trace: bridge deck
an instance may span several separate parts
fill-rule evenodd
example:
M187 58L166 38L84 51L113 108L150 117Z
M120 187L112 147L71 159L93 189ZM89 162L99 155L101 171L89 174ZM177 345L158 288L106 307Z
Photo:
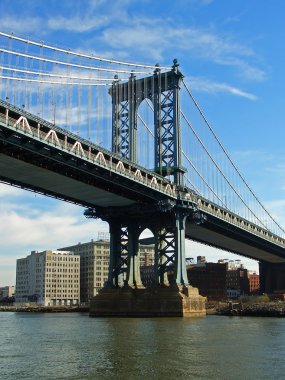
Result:
M177 200L179 196L185 206L196 207L206 218L202 224L187 223L186 236L194 240L256 259L276 263L285 262L285 240L258 226L200 197L189 189L185 192L181 192L171 183L162 177L97 146L34 116L0 101L0 181L89 207L129 206L136 203L149 205L153 205L162 200Z

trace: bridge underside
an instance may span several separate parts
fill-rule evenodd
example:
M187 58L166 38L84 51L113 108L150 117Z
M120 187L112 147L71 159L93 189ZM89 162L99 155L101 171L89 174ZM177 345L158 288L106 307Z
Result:
M214 220L208 217L208 220L201 224L186 223L186 237L195 241L235 253L239 255L260 261L263 261L271 263L285 263L285 259L283 249L257 236L245 232L235 226L216 219Z
M105 190L101 188L95 187L84 182L57 173L52 171L0 153L0 180L21 187L39 192L78 204L85 206L99 206L103 207L118 206L126 206L134 203L135 202L124 197Z

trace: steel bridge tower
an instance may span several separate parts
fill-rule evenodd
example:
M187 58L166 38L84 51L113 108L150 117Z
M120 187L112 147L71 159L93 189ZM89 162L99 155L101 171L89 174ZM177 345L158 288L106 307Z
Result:
M180 200L180 195L183 190L183 176L185 172L181 163L180 96L180 83L183 77L178 68L177 59L173 62L172 71L161 73L158 65L152 76L137 80L133 74L126 83L121 83L115 77L110 93L112 100L112 151L133 162L137 162L137 132L138 106L146 99L152 103L154 111L154 134L155 154L154 161L156 173L171 178L177 189L177 201L158 201L154 204L137 204L133 206L98 208L87 211L87 216L101 218L109 223L110 233L110 262L108 282L102 293L95 297L91 311L91 315L199 315L204 313L204 298L198 295L198 290L189 286L187 277L185 251L185 223L187 217L198 218L194 210ZM140 234L147 228L153 232L155 245L155 260L152 290L148 291L147 296L141 281L139 255L138 251ZM167 273L171 267L173 271L173 282L169 284ZM168 302L170 306L165 308L161 305Z

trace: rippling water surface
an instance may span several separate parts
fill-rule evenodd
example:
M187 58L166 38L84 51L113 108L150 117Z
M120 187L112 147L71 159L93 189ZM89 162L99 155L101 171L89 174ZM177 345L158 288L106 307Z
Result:
M135 380L140 379L153 380L168 379L213 379L217 380L240 379L285 379L285 319L269 318L224 317L210 316L198 319L162 318L153 319L127 318L91 318L86 314L75 313L45 314L15 313L0 313L0 379L16 380L21 379L37 380L68 379L109 379Z

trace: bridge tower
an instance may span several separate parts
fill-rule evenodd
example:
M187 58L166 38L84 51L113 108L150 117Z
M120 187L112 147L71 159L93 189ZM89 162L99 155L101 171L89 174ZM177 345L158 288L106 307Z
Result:
M154 204L134 204L134 206L98 208L89 212L89 216L101 218L109 223L110 233L110 263L108 283L101 293L95 297L91 304L91 315L171 315L175 316L184 315L200 315L205 313L204 298L198 295L198 290L189 286L187 277L185 253L185 230L186 218L191 217L194 221L195 210L191 209L180 200L180 196L183 191L183 176L185 172L181 163L180 100L180 83L183 77L176 59L171 71L162 73L158 65L154 72L150 77L138 79L132 74L127 82L122 83L115 77L110 93L112 100L112 150L125 159L137 162L137 114L139 105L146 99L152 103L154 111L154 142L155 146L154 171L160 175L171 179L176 188L177 201L158 201ZM140 266L138 249L140 233L147 228L153 232L155 247L155 259L153 285L151 289L144 289L140 276ZM173 272L173 279L170 285L167 274L171 268Z

